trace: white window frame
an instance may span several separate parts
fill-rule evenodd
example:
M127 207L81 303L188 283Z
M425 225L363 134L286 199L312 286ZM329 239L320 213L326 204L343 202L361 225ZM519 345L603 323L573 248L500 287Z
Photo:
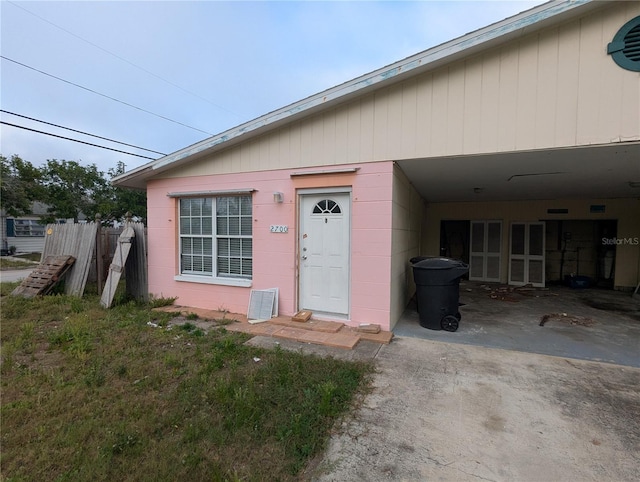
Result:
M169 196L178 198L177 212L178 224L178 255L179 273L173 278L178 281L246 287L252 286L253 268L253 232L252 197L250 192L243 191L239 192L226 192L215 195L209 192L188 196ZM229 274L219 273L219 241L226 240L240 240L240 246L248 240L251 244L250 250L251 274ZM183 219L196 219L203 216L181 215L181 202L188 199L210 200L211 204L211 233L183 233ZM183 268L183 257L193 253L183 253L183 241L190 239L211 239L211 271L187 270ZM231 197L245 198L251 210L248 214L241 211L237 214L218 215L218 207L219 201ZM218 232L219 222L223 219L237 219L238 226L242 225L245 229L249 228L250 234L243 233L239 226L238 234L233 234ZM240 249L241 262L247 258ZM229 260L234 258L228 253ZM206 252L201 255L207 256Z
M14 237L45 237L45 224L41 224L39 220L29 219L14 219ZM34 227L38 229L34 230Z

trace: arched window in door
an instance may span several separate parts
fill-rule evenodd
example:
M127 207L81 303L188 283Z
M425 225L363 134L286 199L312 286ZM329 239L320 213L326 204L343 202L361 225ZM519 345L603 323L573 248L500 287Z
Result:
M334 201L330 199L325 199L320 201L314 206L313 210L313 214L341 214L341 209L339 205Z

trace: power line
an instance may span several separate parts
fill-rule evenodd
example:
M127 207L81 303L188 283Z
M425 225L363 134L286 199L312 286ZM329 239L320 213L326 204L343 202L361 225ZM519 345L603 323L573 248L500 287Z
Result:
M138 65L117 54L78 35L44 18L14 2L7 0L7 2L19 8L33 16L74 37L132 66L168 84L184 92L208 103L213 106L218 108L238 117L241 117L236 113L231 111L209 100L174 83Z
M0 58L37 72L63 82L69 84L87 91L114 101L141 111L168 121L211 136L214 134L208 132L171 119L167 117L152 112L115 98L80 85L48 73L25 64L1 55Z
M83 141L63 136L34 129L0 120L0 124L2 124L30 131L41 134L47 135L58 138L84 144L91 146L109 150L117 152L146 159L155 160L155 158L150 157L124 151Z
M48 122L34 118L1 109L0 108L0 112L1 112L33 121L56 127L89 136L115 143L142 150L158 154L163 156L167 155L164 153L145 148L104 137L82 131L71 128Z

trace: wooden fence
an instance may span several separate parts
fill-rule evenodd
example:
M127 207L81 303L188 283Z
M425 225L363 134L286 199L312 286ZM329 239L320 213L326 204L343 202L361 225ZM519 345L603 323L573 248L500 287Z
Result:
M98 223L93 222L84 224L50 224L46 226L45 235L45 244L41 259L54 255L70 255L76 258L74 265L65 278L65 294L82 297L87 280L96 281L99 295L101 293L118 243L118 239L125 226L130 226L134 229L135 235L131 252L125 268L125 276L127 293L137 299L148 300L148 286L146 256L146 229L142 223L129 222L120 228L113 228L101 227Z
M69 223L65 224L47 224L45 231L45 243L41 260L43 261L49 256L70 255L77 259L65 278L65 294L79 296L83 295L95 249L97 224L92 222L84 224Z

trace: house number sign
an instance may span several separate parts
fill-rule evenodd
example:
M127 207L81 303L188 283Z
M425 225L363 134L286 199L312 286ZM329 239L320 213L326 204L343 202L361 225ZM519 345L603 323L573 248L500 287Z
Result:
M275 233L288 233L288 226L286 225L271 225L270 228L270 232Z

